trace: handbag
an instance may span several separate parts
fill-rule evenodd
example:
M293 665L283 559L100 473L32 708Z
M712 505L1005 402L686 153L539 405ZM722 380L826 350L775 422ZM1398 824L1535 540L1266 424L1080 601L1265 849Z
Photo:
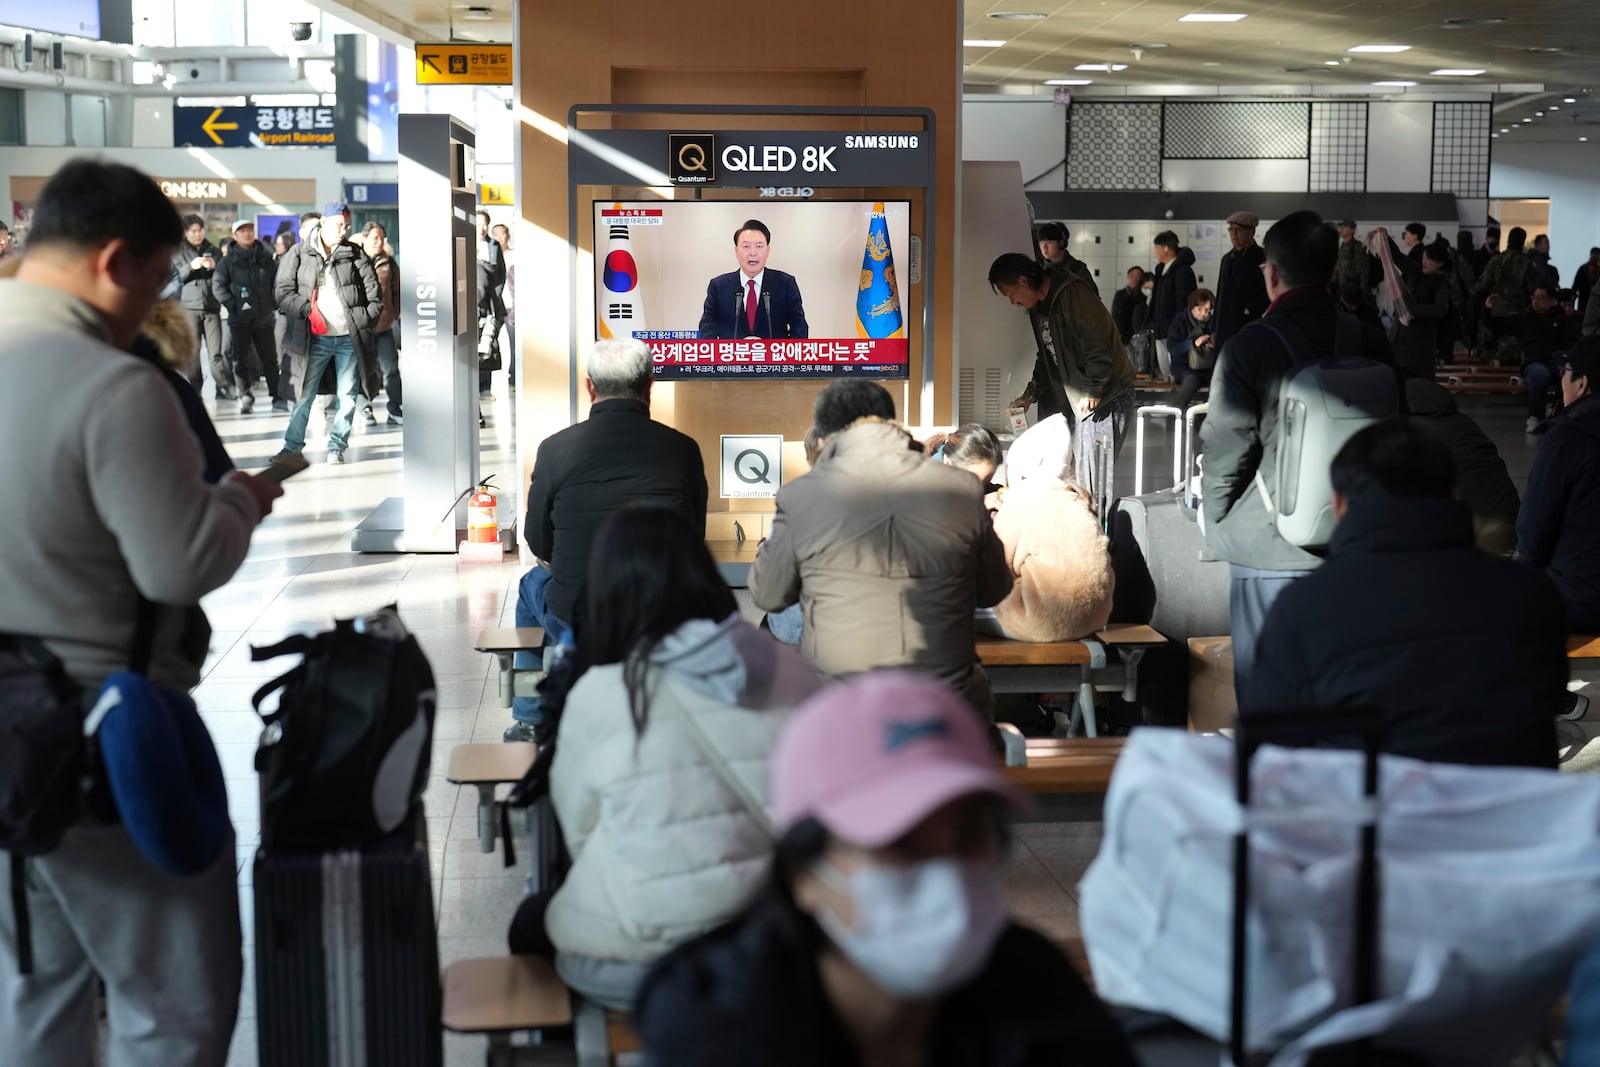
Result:
M311 332L318 336L324 336L328 334L329 330L325 317L321 313L318 303L318 296L320 292L320 286L314 288L310 303L309 320Z

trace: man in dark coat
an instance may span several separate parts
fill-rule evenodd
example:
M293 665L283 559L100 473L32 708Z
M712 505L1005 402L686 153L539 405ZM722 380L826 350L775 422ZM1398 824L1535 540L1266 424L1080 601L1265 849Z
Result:
M297 247L302 250L293 274L281 270L277 283L278 306L287 319L286 338L305 346L308 353L306 370L281 450L272 461L298 467L306 464L302 452L317 383L330 363L337 369L336 410L330 428L328 463L344 464L355 413L356 395L361 388L362 362L376 363L374 330L383 312L381 290L371 262L360 247L348 240L349 224L341 204L332 204L309 239Z
M1320 558L1282 538L1256 484L1257 470L1274 471L1279 443L1278 400L1282 381L1299 361L1272 323L1305 337L1311 358L1324 359L1334 355L1340 314L1328 292L1337 256L1337 234L1316 213L1301 210L1276 223L1266 236L1266 286L1272 302L1262 320L1244 327L1221 351L1213 375L1208 416L1201 428L1204 533L1211 550L1231 564L1230 614L1236 689L1241 692L1255 661L1255 641L1273 600L1291 583L1319 566ZM1360 322L1360 355L1392 364L1393 357L1382 331ZM1399 404L1399 382L1396 378L1396 408Z
M1363 429L1345 444L1331 466L1338 520L1327 563L1278 597L1260 637L1255 668L1241 696L1241 708L1376 707L1385 714L1385 752L1448 763L1553 768L1557 755L1554 721L1566 702L1566 617L1554 585L1537 572L1477 550L1468 506L1453 498L1455 465L1444 441L1417 422L1390 420Z
M1537 450L1517 524L1519 558L1549 573L1562 595L1573 632L1600 633L1600 399L1593 390L1600 377L1600 337L1589 336L1574 344L1560 382L1566 409L1552 421Z
M1214 311L1213 346L1217 349L1247 324L1260 318L1265 312L1269 303L1261 268L1265 261L1265 253L1254 237L1260 218L1251 212L1239 210L1226 219L1231 248L1222 258L1219 269Z
M678 512L696 532L705 530L708 491L702 454L695 440L650 418L653 364L644 342L630 339L598 342L588 356L585 384L591 404L588 420L553 434L539 445L528 493L524 532L528 547L539 561L521 580L515 616L517 627L543 627L547 645L570 644L576 609L588 576L591 546L602 523L615 511L631 504L655 503ZM515 698L512 709L515 722L503 733L506 741L531 741L541 716L539 698ZM519 653L516 667L538 667L532 653Z
M259 360L275 412L287 410L287 405L279 396L279 364L275 338L274 293L277 271L277 262L271 249L256 239L254 222L240 218L234 225L232 251L216 265L211 282L214 296L228 312L228 326L232 339L232 371L239 398L240 414L249 414L254 407L252 354Z
M179 301L194 330L196 337L204 341L211 370L217 399L233 399L236 395L231 385L232 375L224 352L222 324L218 301L211 287L214 270L222 258L218 249L207 239L205 221L201 216L191 214L184 217L185 243L181 244L173 260L180 288ZM202 382L202 366L197 359L193 368L187 371L188 379L198 392Z
M1457 497L1471 509L1477 545L1484 550L1498 556L1510 556L1514 549L1520 497L1496 445L1471 417L1460 411L1455 397L1445 387L1429 377L1407 378L1405 388L1408 415L1437 432L1446 442L1456 466Z
M1156 235L1153 242L1153 254L1157 261L1148 327L1153 331L1163 372L1170 375L1170 364L1165 339L1170 331L1172 320L1187 308L1189 295L1199 286L1192 267L1196 259L1192 250L1182 247L1175 232L1167 230Z

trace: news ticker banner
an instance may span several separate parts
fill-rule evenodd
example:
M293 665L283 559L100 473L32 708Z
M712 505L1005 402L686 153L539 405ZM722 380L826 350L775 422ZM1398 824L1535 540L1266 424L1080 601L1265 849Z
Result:
M580 130L569 140L574 185L715 188L761 188L800 185L811 187L915 187L931 185L935 178L934 134L928 130L899 132L837 131L716 131L616 130Z
M641 331L634 335L650 349L657 381L690 380L713 378L828 378L854 376L882 379L904 379L909 377L909 342L906 338L790 339L749 340L703 339L679 336L675 331Z

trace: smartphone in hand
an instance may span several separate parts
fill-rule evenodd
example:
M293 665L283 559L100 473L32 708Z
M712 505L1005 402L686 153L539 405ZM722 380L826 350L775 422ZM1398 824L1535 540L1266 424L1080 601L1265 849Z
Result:
M280 484L307 469L308 465L296 465L277 462L272 462L265 469L255 472L255 476L264 480Z

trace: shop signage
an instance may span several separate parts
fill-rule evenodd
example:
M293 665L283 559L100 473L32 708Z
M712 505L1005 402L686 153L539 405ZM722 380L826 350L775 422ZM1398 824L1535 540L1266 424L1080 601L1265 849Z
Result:
M513 205L515 198L514 183L493 184L479 183L478 188L479 202L486 206L498 205L503 206Z
M775 497L781 483L782 435L721 435L721 497L727 499L758 499Z
M585 130L581 141L575 140L575 181L580 184L635 186L665 184L699 187L716 186L773 190L765 195L805 197L804 191L824 187L903 187L928 185L935 168L934 137L930 131L875 133L856 131L723 131Z

